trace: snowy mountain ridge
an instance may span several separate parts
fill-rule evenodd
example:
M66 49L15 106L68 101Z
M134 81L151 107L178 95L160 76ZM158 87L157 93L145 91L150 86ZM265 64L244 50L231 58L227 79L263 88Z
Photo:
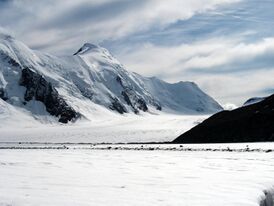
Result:
M253 97L244 102L243 106L247 106L253 104L263 101L266 97Z
M54 121L57 117L61 123L76 119L81 116L91 119L99 115L109 115L114 111L121 114L146 112L155 113L168 112L182 114L190 114L213 113L223 109L216 101L200 90L196 84L191 82L181 82L173 84L168 83L154 77L150 78L144 77L138 74L127 71L121 63L111 55L108 50L99 46L88 43L84 44L75 54L70 56L58 57L32 50L16 39L8 35L0 34L0 97L1 105L8 104L5 108L14 107L15 110L33 115L36 119L48 121Z

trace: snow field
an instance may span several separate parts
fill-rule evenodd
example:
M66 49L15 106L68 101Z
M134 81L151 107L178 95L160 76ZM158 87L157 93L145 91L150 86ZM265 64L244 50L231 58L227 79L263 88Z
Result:
M64 143L68 142L73 143L106 143L149 142L161 142L170 141L208 117L207 115L199 115L187 116L163 114L159 115L144 114L142 115L133 115L131 114L122 116L113 114L108 116L104 115L99 116L92 121L81 121L77 123L67 125L45 124L35 124L31 121L27 121L23 124L15 121L12 123L8 122L6 126L4 118L0 127L0 142L37 142Z
M163 151L99 150L92 150L67 150L0 150L0 205L24 206L49 205L83 206L88 205L141 205L153 205L212 206L216 205L231 206L258 206L261 200L265 198L263 191L271 189L273 185L274 158L273 153L251 152L197 152L175 151Z

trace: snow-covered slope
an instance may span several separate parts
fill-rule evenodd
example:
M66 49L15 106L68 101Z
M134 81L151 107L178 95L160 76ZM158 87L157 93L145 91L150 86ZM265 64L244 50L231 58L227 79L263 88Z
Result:
M243 105L243 106L247 106L253 104L263 101L266 97L255 97L248 99Z
M86 44L73 55L62 57L58 57L32 50L12 37L4 34L0 34L0 92L1 104L5 104L8 107L13 107L11 111L22 112L26 116L30 115L38 119L66 122L76 119L81 116L90 119L94 118L96 114L109 115L114 111L118 113L133 113L148 112L152 113L169 112L181 114L190 114L213 113L223 109L218 103L199 89L197 85L191 82L181 82L174 84L170 84L156 78L147 78L137 74L128 71L105 49L99 46L91 44Z

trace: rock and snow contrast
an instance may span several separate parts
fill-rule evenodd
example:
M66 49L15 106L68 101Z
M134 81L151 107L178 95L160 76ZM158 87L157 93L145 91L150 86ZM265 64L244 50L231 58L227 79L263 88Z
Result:
M216 114L207 119L190 130L181 135L172 142L177 143L217 143L240 142L259 142L274 141L274 94L261 101L244 106L231 111L223 111Z
M274 84L273 80L274 32L273 27L274 11L274 0L212 0L208 1L202 0L148 0L144 1L124 0L47 0L43 1L25 0L0 0L0 206L274 206ZM214 100L209 94L214 95L223 105Z
M58 120L63 123L74 121L79 118L93 120L98 114L105 115L115 112L120 114L131 113L139 114L144 112L158 114L162 112L166 113L187 114L203 114L214 113L222 109L218 103L198 88L197 84L190 82L180 82L173 84L168 83L154 77L148 78L128 71L111 55L109 51L99 46L91 44L86 44L73 55L61 57L58 57L32 50L9 35L0 34L0 92L1 116L8 118L20 114L17 119L19 121L22 119L33 119L42 122L54 122Z
M0 206L63 205L188 205L267 206L273 206L273 144L233 145L210 145L136 144L142 142L164 142L171 141L180 134L200 123L210 115L222 109L218 103L199 89L196 84L189 82L170 84L156 78L148 78L127 71L106 49L87 43L72 56L58 57L32 50L10 36L0 34L0 177L0 185ZM68 124L57 124L59 122Z
M253 104L263 101L266 97L253 97L249 99L245 102L244 102L243 106L247 106Z

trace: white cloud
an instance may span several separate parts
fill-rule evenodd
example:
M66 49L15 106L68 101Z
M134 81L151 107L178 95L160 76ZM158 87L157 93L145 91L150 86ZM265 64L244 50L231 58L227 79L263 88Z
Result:
M237 106L235 104L231 103L227 103L221 106L226 110L233 110L237 108Z
M248 97L262 95L261 91L267 88L273 88L274 62L274 40L272 27L267 28L273 18L272 6L271 2L248 1L234 0L112 0L47 0L43 1L27 0L11 0L7 7L0 7L0 26L13 32L15 36L33 48L57 54L72 54L85 42L99 43L103 41L119 42L121 40L120 50L115 49L115 53L120 61L125 64L128 69L148 76L155 75L172 82L183 80L195 81L207 92L222 103L231 102L240 106ZM184 24L169 31L164 30L177 21L189 19L186 29ZM232 5L239 1L243 2L239 8L231 7L226 11L214 9L223 6ZM128 43L135 35L140 38L139 34L146 36L134 44ZM196 14L212 14L216 11L216 16L201 16L198 20L194 18ZM170 38L174 38L185 43L169 44ZM155 33L163 36L152 43L159 36L150 34ZM260 11L253 6L260 3ZM209 32L209 37L203 33ZM264 38L268 35L272 38ZM170 37L169 33L175 35Z
M211 10L220 5L231 4L240 0L168 0L142 0L138 1L130 0L97 0L93 1L85 0L66 0L65 2L60 0L34 1L36 0L13 0L8 7L0 11L0 25L4 26L14 31L17 37L30 46L57 53L56 50L76 50L84 41L99 42L105 40L120 38L138 32L157 27L164 27L179 20L190 19L193 15ZM58 42L58 48L55 46Z
M273 64L274 48L274 37L271 38L266 38L254 43L247 43L241 42L241 39L234 39L216 38L190 44L183 44L171 47L163 47L150 44L141 46L133 49L124 51L119 55L119 59L132 71L136 71L144 75L150 76L154 75L159 76L170 82L174 82L182 80L189 80L197 82L203 89L222 103L233 102L234 104L241 105L243 101L252 96L262 95L263 88L274 88L273 75L274 77L274 66L271 66L271 61Z
M177 75L178 72L194 69L201 69L205 71L209 71L218 67L222 70L221 66L231 65L232 63L241 65L251 61L255 58L268 54L274 54L274 37L270 38L266 38L254 43L244 43L239 39L232 39L218 38L192 43L194 44L183 44L176 46L169 47L163 46L159 46L148 44L143 45L137 48L133 48L130 50L121 51L119 56L125 65L135 71L138 71L143 74L148 75L153 75L164 72L166 71L167 75L172 76L172 74Z
M272 68L262 69L255 71L244 71L235 73L219 74L198 75L193 78L201 87L216 99L222 104L226 104L228 102L232 103L236 105L240 106L248 99L252 97L265 96L270 95L269 91L266 91L267 88L273 90L274 88L273 75L274 77L274 65Z

